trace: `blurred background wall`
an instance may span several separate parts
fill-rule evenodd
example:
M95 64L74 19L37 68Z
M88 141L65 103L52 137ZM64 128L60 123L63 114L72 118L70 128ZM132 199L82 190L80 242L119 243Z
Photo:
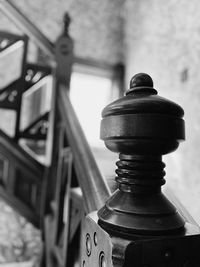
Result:
M127 81L133 73L141 72L146 72L153 77L155 88L158 89L160 95L168 98L180 104L185 109L186 133L186 142L182 143L176 152L164 157L167 167L167 181L179 198L198 221L200 223L200 207L199 203L200 195L200 72L200 22L199 18L200 10L200 2L197 0L192 1L182 0L183 1L174 0L164 1L154 0L144 1L146 0L137 1L127 0L125 3L125 10L124 14L125 20L125 25L124 29L125 35L125 42L124 53Z
M180 104L185 109L186 133L186 142L182 143L178 151L165 157L164 160L167 164L167 182L181 201L196 219L200 222L200 137L200 77L199 73L200 65L200 2L196 0L191 1L183 0L171 0L167 1L161 0L84 0L16 0L12 0L51 41L55 41L61 30L63 12L69 11L72 21L70 32L75 42L75 54L80 57L93 59L101 62L114 63L121 62L125 64L126 88L132 75L138 72L146 72L152 76L156 88L160 95L168 98ZM8 26L7 22L0 16L0 24Z

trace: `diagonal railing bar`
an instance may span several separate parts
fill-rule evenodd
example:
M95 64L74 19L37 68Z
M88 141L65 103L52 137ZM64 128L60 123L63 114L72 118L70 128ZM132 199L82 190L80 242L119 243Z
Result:
M111 193L98 168L85 136L76 115L72 105L70 101L65 88L61 86L59 89L59 107L62 118L64 124L67 137L71 145L71 149L73 154L75 167L77 174L78 181L80 185L83 192L83 196L85 205L85 211L90 212L98 209L104 205L105 201L109 197Z

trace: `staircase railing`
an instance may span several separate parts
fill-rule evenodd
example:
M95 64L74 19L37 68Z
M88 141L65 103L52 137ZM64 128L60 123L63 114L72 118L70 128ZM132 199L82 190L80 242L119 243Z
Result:
M69 98L67 84L63 84L63 81L57 72L57 65L59 62L56 57L59 53L55 45L50 42L11 2L11 1L0 1L0 7L3 11L28 37L32 39L41 50L49 56L54 80L54 85L50 123L47 134L47 145L51 159L44 173L45 177L42 184L42 199L46 198L46 204L41 203L43 209L41 214L48 214L43 218L42 229L44 226L45 250L45 260L48 267L52 265L52 255L65 266L67 261L71 261L73 251L69 252L69 257L67 257L68 246L72 248L75 241L77 247L80 240L76 233L79 228L80 222L83 215L82 206L84 206L84 213L88 214L90 212L98 209L104 205L105 201L110 195L110 191L106 183L99 170L88 143L81 127ZM69 216L63 229L63 217L64 207ZM81 193L72 185L76 179L81 189ZM66 239L63 245L62 252L59 244L63 238ZM63 125L65 137L62 140L62 129ZM81 59L74 58L76 62L83 63ZM64 149L64 142L70 149ZM71 218L73 212L76 212L75 217ZM68 244L68 236L70 241L71 245ZM110 66L103 66L108 69ZM51 235L48 233L51 228Z
M86 210L89 211L95 210L101 207L105 202L106 198L110 195L110 191L99 170L90 148L85 137L83 133L79 122L76 116L68 96L64 93L65 89L56 80L56 90L59 91L59 99L61 116L63 120L66 130L67 138L69 138L69 142L75 158L75 165L80 176L79 181L81 187L83 192L84 198L86 202ZM27 17L23 15L19 9L9 1L0 0L0 7L10 19L40 47L43 51L49 55L52 61L54 66L56 66L56 62L54 44L49 41L34 25ZM81 58L76 60L81 62ZM87 197L89 192L90 198Z
M200 262L199 248L200 244L200 229L190 216L183 209L179 204L182 213L172 204L178 200L174 199L171 203L161 191L161 186L165 184L164 174L164 165L162 161L162 155L172 152L178 147L180 140L184 140L184 124L183 117L184 113L181 107L174 103L158 96L153 84L152 78L145 74L139 74L132 78L129 89L124 97L107 106L102 113L101 138L110 150L119 153L119 159L117 163L116 178L118 189L111 195L108 187L99 170L69 99L66 85L55 76L55 89L56 106L53 120L57 124L52 133L59 129L59 136L52 141L58 148L54 156L51 178L53 182L55 197L51 199L51 211L44 219L45 255L46 266L73 266L72 253L77 257L80 238L78 231L83 212L79 212L82 208L82 197L76 186L72 186L72 177L77 179L83 193L85 217L81 232L81 266L107 266L111 267L150 266L199 266ZM10 1L1 1L1 6L4 10L26 34L32 37L41 49L49 55L56 69L56 58L54 52L54 45L13 6ZM75 206L75 214L70 213L74 204ZM68 147L63 147L65 142ZM61 121L56 121L59 117ZM46 184L50 181L46 179ZM59 110L59 114L55 113Z
M19 146L13 140L0 130L0 143L1 161L1 165L3 162L3 167L1 167L0 190L1 197L22 214L26 218L32 223L38 227L40 226L42 217L44 214L44 208L45 200L43 195L44 173L44 166L30 156Z

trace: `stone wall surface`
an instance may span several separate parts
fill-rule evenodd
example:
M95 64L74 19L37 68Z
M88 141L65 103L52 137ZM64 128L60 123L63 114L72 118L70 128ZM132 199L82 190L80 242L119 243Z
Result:
M200 100L200 24L199 16L200 12L200 1L196 0L190 1L184 0L180 1L176 0L171 0L167 1L161 0L127 0L125 4L125 17L126 21L125 26L125 62L127 69L127 82L135 72L145 72L149 74L154 78L155 86L160 95L168 98L180 104L185 109L186 133L186 142L182 143L177 151L168 156L165 156L164 160L167 164L167 182L179 198L196 219L200 222L200 206L199 202L200 196Z
M122 18L121 13L123 0L102 0L104 1L96 0L50 0L52 1L44 0L39 0L35 1L29 0L11 0L21 11L28 16L28 17L50 40L54 42L60 33L62 26L62 18L65 11L68 11L72 19L71 30L71 35L75 42L75 54L80 57L93 59L109 63L116 63L122 59L122 40L123 42L122 33Z

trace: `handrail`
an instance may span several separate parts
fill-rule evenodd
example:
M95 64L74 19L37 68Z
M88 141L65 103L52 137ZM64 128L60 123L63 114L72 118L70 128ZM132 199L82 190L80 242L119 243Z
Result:
M111 195L110 190L107 185L98 168L95 160L88 144L85 136L76 115L65 88L61 85L59 89L58 104L61 115L63 119L65 129L69 143L72 144L71 149L73 154L75 167L77 174L78 181L83 192L83 196L85 205L85 211L90 212L96 210L100 208L104 205L107 198Z
M54 44L50 42L46 36L42 34L42 32L37 29L34 25L27 17L23 15L19 9L8 0L0 0L0 7L5 14L21 29L23 30L23 32L33 39L44 52L46 52L52 61L55 62L54 48Z

